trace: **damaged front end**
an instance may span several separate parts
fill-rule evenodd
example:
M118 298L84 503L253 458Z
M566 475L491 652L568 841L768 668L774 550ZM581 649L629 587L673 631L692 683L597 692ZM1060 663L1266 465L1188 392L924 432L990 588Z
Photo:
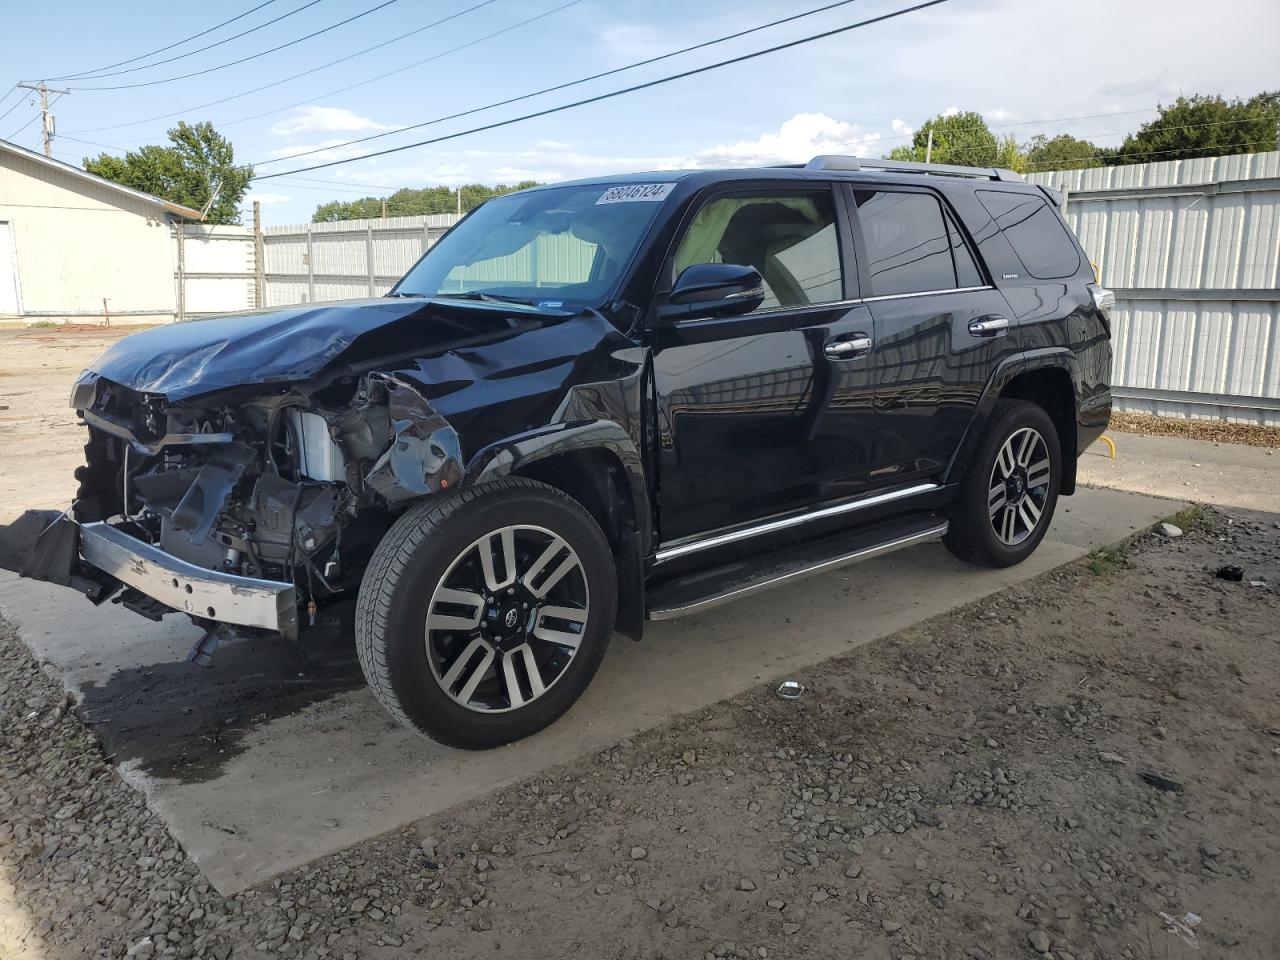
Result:
M317 384L262 384L174 402L87 373L77 382L71 401L89 429L85 463L76 473L80 487L70 515L34 510L0 532L0 564L25 576L74 587L99 604L109 598L153 620L180 611L211 632L222 624L296 638L301 624L314 621L318 609L354 591L372 550L405 501L461 483L463 469L458 436L411 382L387 373L342 377Z

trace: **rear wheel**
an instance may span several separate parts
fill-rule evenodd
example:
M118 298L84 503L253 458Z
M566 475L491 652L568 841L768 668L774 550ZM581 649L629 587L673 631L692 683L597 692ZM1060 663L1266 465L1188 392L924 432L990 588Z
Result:
M476 748L495 746L532 734L561 716L585 689L601 661L613 624L616 606L615 572L608 544L594 519L575 501L547 485L511 477L483 487L423 502L400 518L377 548L365 575L357 605L357 648L366 677L379 701L402 723L448 745Z
M984 566L1003 567L1019 563L1035 551L1046 532L1055 510L1062 473L1060 443L1052 420L1041 406L1022 400L998 400L987 431L952 508L948 533L943 539L952 553L964 560Z

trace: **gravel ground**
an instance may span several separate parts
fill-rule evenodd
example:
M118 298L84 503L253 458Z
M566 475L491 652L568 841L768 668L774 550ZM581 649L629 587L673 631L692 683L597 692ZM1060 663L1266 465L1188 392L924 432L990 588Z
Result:
M569 957L1112 958L1174 958L1194 955L1273 960L1280 952L1280 704L1275 695L1280 674L1280 524L1274 516L1239 512L1180 518L1189 531L1171 540L1152 533L797 676L807 690L789 703L762 687L468 806L357 847L232 898L216 895L137 795L119 779L55 681L36 668L10 629L0 628L0 958L22 960L70 957ZM1174 933L1160 914L1182 919L1190 911L1203 921ZM1240 583L1213 576L1224 562L1244 568Z
M1169 418L1143 414L1122 412L1113 412L1109 430L1144 435L1176 437L1270 448L1280 448L1280 428L1255 425L1230 423L1219 420Z

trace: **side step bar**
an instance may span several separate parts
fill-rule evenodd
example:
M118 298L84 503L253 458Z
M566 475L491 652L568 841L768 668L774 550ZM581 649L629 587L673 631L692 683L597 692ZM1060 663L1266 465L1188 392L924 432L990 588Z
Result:
M946 521L936 517L923 517L905 523L900 520L783 549L751 561L736 561L652 588L648 593L646 617L650 620L667 620L702 612L764 590L941 537L949 529Z

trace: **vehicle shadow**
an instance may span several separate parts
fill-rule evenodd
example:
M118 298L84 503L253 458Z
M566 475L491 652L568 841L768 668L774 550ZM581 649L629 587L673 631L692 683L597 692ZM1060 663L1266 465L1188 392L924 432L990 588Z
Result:
M81 684L80 716L100 739L105 752L114 763L133 765L151 777L190 783L217 778L227 762L247 750L246 734L266 722L365 684L354 649L351 604L340 604L322 613L315 626L305 630L296 645L276 638L234 637L222 642L205 668L184 660L141 665L118 670L104 682Z

